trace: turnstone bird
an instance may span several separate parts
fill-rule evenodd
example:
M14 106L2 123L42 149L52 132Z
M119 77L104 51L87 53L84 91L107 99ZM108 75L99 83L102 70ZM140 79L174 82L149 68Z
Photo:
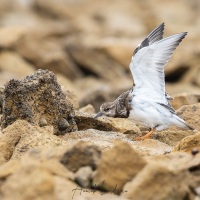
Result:
M143 125L152 129L144 136L134 140L142 140L148 138L153 132L165 129L172 125L182 128L193 130L195 130L190 126L182 119L176 115L175 111L169 102L172 98L166 93L165 86L164 66L167 64L176 48L182 40L187 34L187 32L179 33L163 39L164 23L163 23L152 31L144 40L135 50L132 57L130 64L130 68L134 81L133 87L129 90L123 93L113 102L108 102L101 105L99 113L94 117L96 118L103 115L111 117L128 118L132 120L136 123Z

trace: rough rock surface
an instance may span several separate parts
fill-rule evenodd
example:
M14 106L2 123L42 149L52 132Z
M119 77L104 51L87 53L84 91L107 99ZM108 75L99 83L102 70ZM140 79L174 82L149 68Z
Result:
M45 128L41 128L37 126L33 126L26 121L18 120L11 125L4 129L1 135L0 136L1 156L1 160L4 159L3 161L7 161L11 158L12 159L18 159L26 152L30 149L32 149L40 147L51 147L60 145L65 144L65 142L54 135L53 134L53 129L49 127Z
M185 121L197 130L200 130L200 122L199 124L200 118L200 103L195 104L182 106L178 111L177 109L177 115L184 119Z
M74 120L74 109L70 101L67 101L66 98L56 80L55 75L51 72L47 70L37 70L32 76L28 76L24 79L20 80L11 80L6 84L4 92L4 103L3 107L2 128L4 128L11 124L18 119L22 119L27 121L34 125L38 125L43 117L47 121L47 125L52 125L54 128L54 134L63 134L71 131L76 129L76 124Z
M133 149L137 150L140 154L145 156L152 155L160 155L165 154L171 152L172 148L172 147L168 145L157 140L149 139L150 140L138 141L133 141L134 136L133 138L132 134L126 134L128 135L118 132L104 131L100 131L93 129L88 129L84 131L82 131L72 132L60 137L63 139L69 144L73 144L77 142L78 141L82 141L91 142L99 147L102 151L106 151L112 148L117 142L121 141L129 143L132 147Z
M179 94L174 96L174 99L175 100L171 101L171 105L175 108L173 109L178 109L183 106L186 105L195 104L200 102L200 94L188 94L184 93L186 94Z
M184 138L175 146L174 151L177 151L190 152L194 149L196 149L200 150L200 132L197 133L193 135L189 136L188 136Z
M159 163L149 163L146 167L142 169L142 170L131 182L126 184L123 190L127 190L128 192L123 194L129 199L132 200L137 200L144 199L149 200L153 199L158 200L162 200L173 199L171 200L183 199L187 197L189 198L189 191L190 193L189 185L189 181L192 181L192 179L189 179L189 176L186 170L183 171L174 169L168 165L163 165Z
M87 112L85 113L95 114L96 113L94 108L91 104L87 104L89 105L83 107L79 109L80 112L84 113Z
M124 184L129 181L133 179L140 170L146 165L146 161L135 151L133 150L129 144L125 143L119 143L111 149L107 151L103 154L101 159L98 164L96 172L93 179L93 185L94 187L98 187L107 191L112 191L117 194L121 194Z
M81 72L74 63L71 59L65 52L59 44L54 42L55 41L42 40L39 38L31 37L27 37L20 43L18 44L16 48L20 55L26 59L30 62L34 64L37 69L48 69L56 73L57 72L65 75L66 76L70 77L71 79L81 77ZM37 47L40 46L40 48Z
M106 117L94 118L95 116L88 113L84 113L76 111L75 114L75 120L77 124L79 130L84 130L93 128L98 130L111 131L126 133L131 133L133 134L140 133L140 129L132 122L126 119L122 118L110 118Z

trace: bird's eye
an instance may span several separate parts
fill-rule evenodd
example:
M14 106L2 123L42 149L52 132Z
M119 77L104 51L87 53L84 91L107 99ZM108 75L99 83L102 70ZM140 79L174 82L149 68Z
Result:
M106 108L105 110L106 112L110 110L110 108Z

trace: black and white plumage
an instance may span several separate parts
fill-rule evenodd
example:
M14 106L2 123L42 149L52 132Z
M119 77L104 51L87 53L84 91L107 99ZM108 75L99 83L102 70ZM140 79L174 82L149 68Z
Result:
M181 128L192 129L184 120L177 116L169 101L172 98L166 93L165 86L165 79L164 70L165 66L168 62L172 56L176 48L182 40L187 34L187 32L180 33L163 39L164 23L163 23L151 32L145 39L136 49L133 54L130 64L130 68L134 81L134 87L128 93L128 98L126 98L128 102L126 109L130 109L128 118L132 119L135 122L143 125L152 129L149 135L158 130L162 130L172 125L177 126ZM113 112L117 107L118 101L116 100L110 103L108 107L106 102L101 106L100 111L101 115L109 116L112 110L112 117L118 117L117 115L113 116ZM106 112L104 109L106 106ZM144 139L143 137L138 139Z

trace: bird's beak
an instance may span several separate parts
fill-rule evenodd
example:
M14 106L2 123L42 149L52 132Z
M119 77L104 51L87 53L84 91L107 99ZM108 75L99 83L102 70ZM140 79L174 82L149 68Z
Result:
M98 112L94 118L97 118L104 115L102 112L99 112L99 114Z

